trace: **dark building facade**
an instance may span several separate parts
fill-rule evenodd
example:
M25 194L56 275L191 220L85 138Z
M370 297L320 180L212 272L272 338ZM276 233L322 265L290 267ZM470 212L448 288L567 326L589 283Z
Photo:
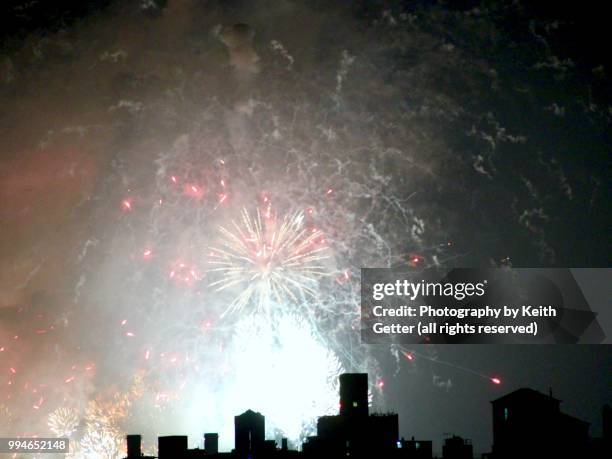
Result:
M368 374L352 374L340 375L340 414L335 416L326 416L320 417L317 423L317 436L309 438L303 446L303 452L308 457L371 457L398 457L399 424L397 414L380 414L370 415L368 405Z
M159 459L171 459L179 457L181 458L186 456L188 445L188 436L160 436L158 439L158 451Z
M264 416L251 410L248 410L240 415L235 417L235 448L236 454L240 457L248 457L249 455L256 457L258 453L263 452L265 447L265 420Z
M360 417L367 417L369 413L368 400L368 375L360 373L345 373L340 376L340 415L353 418Z
M580 458L588 456L589 434L589 424L585 422L560 411L560 401L553 397L528 388L522 388L491 402L493 413L493 444L492 457L496 459L557 457L571 457Z
M413 437L409 440L401 439L400 443L402 451L402 457L413 459L432 459L433 455L433 448L432 441L421 440L417 440Z
M142 456L142 435L127 435L126 439L127 441L127 458L130 459L136 458L143 459L154 459L154 456Z
M216 433L204 433L204 449L207 455L212 455L218 453L218 441L219 435Z
M442 450L442 455L443 459L473 459L473 446L471 441L455 435L446 439L443 445Z
M135 457L139 457L143 454L141 452L142 436L140 435L127 435L126 439L127 441L127 456L130 458Z

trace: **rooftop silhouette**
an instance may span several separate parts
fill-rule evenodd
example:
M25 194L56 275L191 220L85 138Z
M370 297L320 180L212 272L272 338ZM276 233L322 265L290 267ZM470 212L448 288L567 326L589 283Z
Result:
M265 440L265 415L249 410L235 417L235 448L230 452L218 452L219 435L215 433L204 433L204 448L189 449L187 435L161 436L158 440L158 459L217 458L246 459L323 458L373 458L433 459L432 441L399 438L398 414L370 414L368 402L368 374L347 373L340 376L340 394L339 414L331 416L321 416L317 423L317 435L308 437L302 446L302 451L289 450L287 439L282 439L280 448L274 440ZM561 401L552 396L552 391L548 395L529 388L521 388L492 401L493 429L492 452L481 455L484 459L589 458L595 459L612 457L611 438L612 422L612 410L606 405L603 410L603 437L589 438L589 423L561 412L560 407ZM442 445L442 459L472 459L474 455L472 441L451 434ZM141 435L127 435L127 459L152 457L141 455Z

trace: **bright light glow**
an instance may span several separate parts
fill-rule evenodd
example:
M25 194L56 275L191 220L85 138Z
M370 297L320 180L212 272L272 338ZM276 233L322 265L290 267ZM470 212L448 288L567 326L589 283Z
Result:
M192 411L189 417L198 430L202 424L220 433L220 439L230 447L233 437L233 416L249 409L265 414L268 438L272 438L276 429L293 442L301 442L306 436L314 434L316 420L319 416L337 413L339 374L343 371L340 363L335 355L305 320L286 315L273 324L263 317L251 315L237 323L232 345L223 352L228 356L223 392L204 384L194 390L199 400L192 404Z

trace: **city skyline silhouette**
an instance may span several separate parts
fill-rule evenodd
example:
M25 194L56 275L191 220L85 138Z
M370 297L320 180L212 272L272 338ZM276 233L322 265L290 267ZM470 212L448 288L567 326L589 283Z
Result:
M235 447L229 452L219 452L219 434L210 432L205 433L203 448L189 449L187 435L158 436L158 456L144 456L141 447L142 437L136 434L127 436L127 459L143 458L174 459L199 458L263 459L306 458L382 458L431 459L438 456L444 459L472 459L476 457L471 440L455 434L448 435L441 447L441 456L437 455L432 440L416 440L414 436L407 440L399 435L398 414L370 412L368 396L368 375L364 373L342 373L339 378L339 414L319 416L317 423L317 434L306 438L299 451L289 448L287 438L281 438L280 447L274 439L265 439L265 415L249 409L243 413L235 416ZM492 413L493 443L489 452L481 454L483 459L548 458L604 459L612 454L612 410L609 405L604 405L602 412L603 436L590 437L589 423L561 411L561 401L553 396L552 388L547 395L525 386L491 401ZM469 423L469 412L465 420Z

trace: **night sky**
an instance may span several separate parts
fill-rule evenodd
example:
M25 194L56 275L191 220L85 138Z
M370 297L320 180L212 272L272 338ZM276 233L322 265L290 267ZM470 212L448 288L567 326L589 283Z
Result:
M519 1L401 2L254 1L154 0L107 2L2 2L0 69L0 433L51 435L61 407L66 429L84 457L115 457L124 433L145 433L150 443L158 433L199 435L205 430L220 431L222 449L232 447L231 417L250 403L268 417L271 435L288 435L295 446L309 433L316 415L300 404L290 410L277 406L309 390L319 414L335 410L338 371L368 371L375 411L398 411L402 436L433 440L437 451L446 433L472 438L477 452L489 451L491 439L490 401L522 386L554 394L565 412L590 422L592 435L601 435L601 407L612 402L612 355L609 345L508 346L480 345L414 346L412 362L390 347L359 344L359 267L428 267L610 267L610 241L612 84L607 17L596 1L562 8L557 2L539 2L537 7ZM261 269L256 237L240 252L232 243L234 235L244 236L259 217L266 231L288 221L292 247L304 254L298 262L314 264L296 287L279 281L280 295L267 297L260 283L251 294L246 276L218 291L228 280L226 267L253 258L252 270ZM302 372L313 378L303 387L284 375ZM249 33L231 35L235 23L247 23ZM240 307L227 308L245 290L250 295ZM253 359L262 373L249 384ZM106 444L91 435L96 430L108 436Z

